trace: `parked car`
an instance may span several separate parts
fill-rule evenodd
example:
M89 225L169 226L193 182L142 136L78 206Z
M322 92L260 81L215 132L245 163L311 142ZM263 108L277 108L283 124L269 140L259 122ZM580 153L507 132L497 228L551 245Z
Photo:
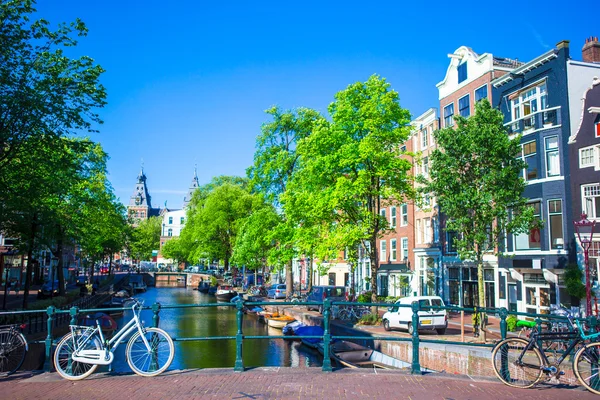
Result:
M44 283L40 289L38 291L37 298L40 299L45 299L45 298L57 296L59 293L59 281L55 279L53 283L48 281Z
M103 274L108 274L109 272L109 268L106 266L104 266L100 268L100 273Z
M399 305L410 305L414 302L419 302L420 311L418 311L419 319L418 330L436 330L439 335L445 334L447 327L447 313L445 309L434 309L430 306L444 307L445 305L442 299L438 296L414 296L399 299L382 317L384 329L388 331L395 328L407 329L411 335L414 329L412 322L413 311L411 307L399 307Z
M329 286L313 286L311 290L307 295L306 302L323 302L327 297L332 301L346 301L346 288L342 286ZM323 308L320 304L319 306L307 306L307 310L311 310L313 309L318 310L321 314L323 312Z
M86 285L89 283L89 279L87 275L79 275L78 277L77 275L76 284L77 286Z
M284 298L286 297L286 285L284 284L273 284L267 293L267 297L275 299Z

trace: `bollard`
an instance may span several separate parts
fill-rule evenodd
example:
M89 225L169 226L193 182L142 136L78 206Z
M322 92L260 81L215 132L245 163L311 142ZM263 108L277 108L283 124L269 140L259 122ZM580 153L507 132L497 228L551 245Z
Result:
M322 304L324 309L323 314L323 326L324 330L323 339L323 359L322 372L331 372L332 370L330 355L330 345L331 341L330 328L331 302L327 297Z
M72 306L70 310L71 319L70 321L70 325L77 325L77 319L79 311L79 308L75 306Z
M52 364L51 360L52 356L52 327L55 311L56 310L54 306L49 306L47 309L47 313L48 317L47 322L47 336L45 342L45 357L46 355L44 366L44 370L47 372L51 372L51 368Z
M159 314L161 308L161 304L157 302L152 305L153 319L153 327L154 327L158 328L160 319Z
M412 336L412 344L413 350L411 370L411 374L421 374L421 369L419 359L419 343L420 343L418 331L419 323L419 314L418 314L420 307L419 302L413 302L411 307L413 312L412 319L412 325L413 329Z
M237 323L236 346L236 360L234 366L234 371L239 372L244 372L243 357L243 333L242 329L243 321L243 311L244 303L241 299L236 302L237 312Z
M506 308L502 307L503 308L500 308L499 314L501 319L500 324L501 338L502 340L506 339L507 335L507 324L506 319L508 315L508 311Z

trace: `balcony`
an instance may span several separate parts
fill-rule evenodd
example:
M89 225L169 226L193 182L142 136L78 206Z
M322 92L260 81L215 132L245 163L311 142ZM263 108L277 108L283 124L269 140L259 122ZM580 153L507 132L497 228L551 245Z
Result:
M561 125L561 115L560 111L561 107L559 106L538 111L516 120L504 124L510 134L527 134L536 131L536 130L549 128Z

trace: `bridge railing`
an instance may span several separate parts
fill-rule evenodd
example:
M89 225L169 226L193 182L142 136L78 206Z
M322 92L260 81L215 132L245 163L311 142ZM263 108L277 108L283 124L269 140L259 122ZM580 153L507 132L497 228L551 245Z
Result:
M236 340L236 357L234 367L234 371L244 371L243 348L245 342L249 340L266 339L279 339L290 338L286 336L273 336L245 335L243 329L244 311L245 307L260 306L323 306L323 328L324 332L322 336L295 336L300 339L317 338L323 340L323 361L322 370L326 372L332 371L329 345L335 340L354 340L404 342L410 342L412 346L411 373L420 374L422 370L420 360L419 350L421 343L439 343L455 345L492 348L495 344L485 343L467 343L460 341L423 339L419 333L419 329L413 329L411 337L362 335L335 335L331 333L332 306L363 306L383 308L387 308L392 305L388 303L373 303L335 302L326 299L322 302L298 302L238 301L234 303L222 303L167 305L155 303L142 309L152 311L152 325L158 328L160 321L160 310L167 309L225 307L235 308L236 312L237 329L235 335L224 336L178 337L171 338L176 342L216 340ZM39 314L46 313L34 326L38 326L45 322L46 340L37 342L45 344L46 361L43 368L47 371L52 371L51 361L53 348L60 339L55 331L59 321L68 321L72 324L76 324L80 314L92 312L115 311L115 308L104 308L82 309L78 307L72 307L68 309L58 309L52 306L44 310L7 312L0 312L0 321L10 317L23 318L40 318ZM548 314L537 314L518 312L510 312L505 308L464 308L448 306L427 306L427 309L486 313L490 315L496 315L500 320L499 326L501 339L505 339L508 333L507 318L511 315L533 318L541 326L549 320L566 321L566 317ZM418 301L411 304L394 304L395 307L412 309L412 326L419 326L420 308ZM587 319L587 323L592 329L596 329L597 318L593 316ZM129 308L122 308L123 312Z

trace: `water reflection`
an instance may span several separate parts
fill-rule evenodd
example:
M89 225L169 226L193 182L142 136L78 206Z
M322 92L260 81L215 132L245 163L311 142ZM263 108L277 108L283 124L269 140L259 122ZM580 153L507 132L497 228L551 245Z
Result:
M160 311L160 327L168 332L173 338L197 337L235 336L237 328L235 307L215 307L164 309ZM271 366L298 367L316 367L322 365L322 359L318 353L298 343L280 339L248 339L244 341L243 354L244 367ZM235 363L236 345L235 340L214 340L191 341L189 342L175 341L176 350L175 357L170 369L201 368L233 368ZM148 292L138 295L148 305L158 302L164 305L210 303L216 302L216 298L188 288L149 288ZM256 316L244 315L243 324L244 335L254 336L281 335L281 330L274 329L258 321ZM125 343L118 349L112 371L121 372L130 371L124 356ZM142 311L142 318L146 326L152 326L152 311ZM119 327L131 317L129 312L117 320Z

